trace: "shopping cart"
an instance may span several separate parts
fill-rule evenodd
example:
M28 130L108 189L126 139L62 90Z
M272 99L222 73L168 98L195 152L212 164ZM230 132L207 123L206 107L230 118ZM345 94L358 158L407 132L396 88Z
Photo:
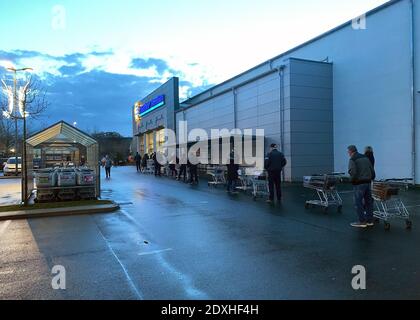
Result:
M402 184L405 188L405 183L407 183L407 179L403 180L399 179L391 179L386 181L374 182L372 189L372 194L375 204L374 218L384 221L385 230L389 231L391 227L389 220L394 219L400 219L405 220L407 229L412 229L412 222L410 219L410 215L406 207L403 202L399 196L401 186L401 182L406 181Z
M77 194L79 199L86 200L92 200L96 198L95 187L96 179L96 175L93 170L91 170L87 168L81 168L76 170L76 180L78 188L77 189Z
M239 185L236 186L235 189L246 193L252 190L253 190L253 186L251 178L252 175L250 173L250 168L243 168L238 171L238 179Z
M208 187L212 186L217 188L217 186L222 185L226 185L225 170L223 167L209 167L207 170L207 174L211 177L211 181L208 182Z
M35 172L35 181L37 189L36 195L35 202L51 202L55 200L57 191L53 189L56 187L57 181L57 174L55 169L43 169Z
M145 169L144 170L144 174L154 174L155 169L154 160L150 159L148 160L147 161L147 165Z
M252 194L253 198L255 201L260 197L268 197L269 195L269 188L267 175L265 170L256 170L251 172L250 173L249 178L252 185Z
M333 173L331 174L305 176L303 186L308 189L314 190L318 196L318 200L310 200L305 202L305 208L308 209L312 207L317 206L323 207L325 212L327 212L331 206L336 206L339 213L342 211L343 201L339 194L337 189L337 185L341 180L344 174L340 173Z

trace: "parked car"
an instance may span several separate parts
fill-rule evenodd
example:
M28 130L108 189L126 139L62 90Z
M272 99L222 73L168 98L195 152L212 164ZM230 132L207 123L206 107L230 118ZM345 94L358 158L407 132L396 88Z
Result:
M5 176L11 176L16 175L16 157L12 157L7 160L6 164L3 169L4 175ZM18 168L18 173L19 175L22 171L22 158L20 157L18 157L18 163L17 170Z
M8 158L0 158L0 171L2 172L8 160Z

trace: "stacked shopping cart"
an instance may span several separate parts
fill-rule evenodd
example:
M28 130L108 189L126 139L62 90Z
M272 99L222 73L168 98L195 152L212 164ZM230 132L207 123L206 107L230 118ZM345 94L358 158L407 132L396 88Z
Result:
M43 202L66 201L96 199L96 175L94 171L88 168L56 168L54 169L42 169L35 173L36 193L36 202Z

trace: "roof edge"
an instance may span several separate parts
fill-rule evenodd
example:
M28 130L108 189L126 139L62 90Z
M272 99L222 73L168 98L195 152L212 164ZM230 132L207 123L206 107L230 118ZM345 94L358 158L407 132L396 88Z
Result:
M321 39L352 24L353 19L348 21L313 38L278 55L255 66L241 73L218 84L188 99L181 102L181 103L185 103L196 98L228 83L243 76L244 75L265 65L281 58L297 50ZM367 17L385 9L396 4L407 0L391 0L365 13Z
M78 128L71 125L65 121L63 120L60 121L49 126L48 127L38 131L30 136L26 138L26 142L27 141L31 139L45 131L50 129L58 125L63 124L64 124L74 129L80 133L84 135L97 142L97 140L90 135Z

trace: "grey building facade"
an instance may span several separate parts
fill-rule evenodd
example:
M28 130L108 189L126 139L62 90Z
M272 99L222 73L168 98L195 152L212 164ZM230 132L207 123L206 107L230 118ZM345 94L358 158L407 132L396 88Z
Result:
M138 151L141 155L150 154L158 150L165 142L164 128L175 128L175 113L179 108L179 79L175 77L171 79L146 97L137 103L133 111L132 120L134 136L134 153Z
M358 28L350 21L316 38L255 67L183 102L175 113L175 122L187 120L189 128L218 129L265 129L266 146L274 142L281 146L289 161L286 171L286 180L301 180L303 175L335 171L347 172L348 159L345 147L355 143L362 151L365 146L372 146L376 152L378 178L413 178L420 184L420 143L418 136L420 129L420 73L420 0L395 0L366 13L366 28Z

